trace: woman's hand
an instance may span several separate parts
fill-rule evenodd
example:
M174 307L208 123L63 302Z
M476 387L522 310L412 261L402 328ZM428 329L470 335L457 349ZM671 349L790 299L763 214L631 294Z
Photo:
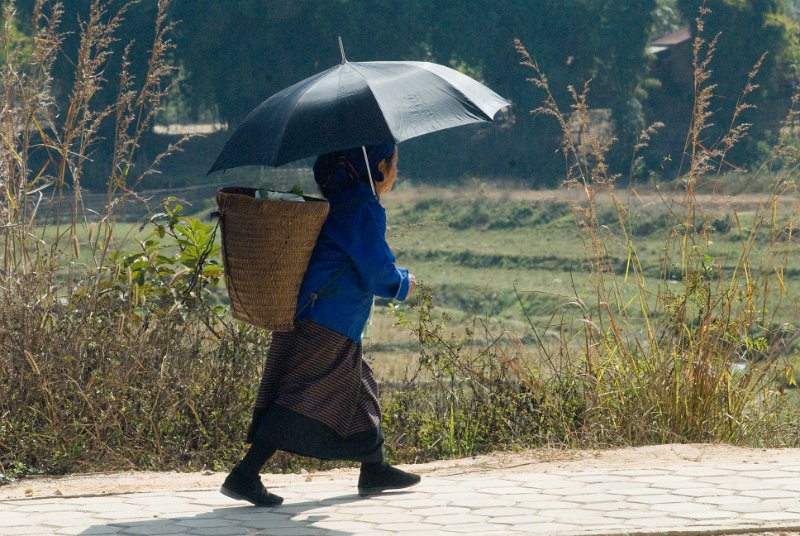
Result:
M411 273L409 272L408 276L409 280L409 285L408 294L406 295L410 296L414 293L416 286L416 280L415 276Z

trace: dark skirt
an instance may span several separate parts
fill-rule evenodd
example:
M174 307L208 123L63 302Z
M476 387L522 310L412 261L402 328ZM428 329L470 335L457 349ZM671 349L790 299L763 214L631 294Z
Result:
M294 331L275 333L267 355L247 441L265 441L275 448L303 455L326 459L345 459L359 461L377 461L382 459L383 435L381 431L377 384L370 368L363 359L361 344L311 321L307 319L297 322Z

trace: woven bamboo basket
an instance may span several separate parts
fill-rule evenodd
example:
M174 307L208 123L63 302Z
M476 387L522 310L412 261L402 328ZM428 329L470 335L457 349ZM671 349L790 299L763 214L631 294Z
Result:
M233 315L237 319L271 331L292 330L300 286L321 227L328 213L329 205L325 200L304 196L305 202L257 199L253 188L221 188L216 195L219 208L225 278Z

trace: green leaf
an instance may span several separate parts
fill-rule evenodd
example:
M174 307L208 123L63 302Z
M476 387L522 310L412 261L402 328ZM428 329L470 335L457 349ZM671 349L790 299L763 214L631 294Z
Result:
M210 276L220 277L223 275L223 271L220 267L216 266L208 265L203 266L203 274Z

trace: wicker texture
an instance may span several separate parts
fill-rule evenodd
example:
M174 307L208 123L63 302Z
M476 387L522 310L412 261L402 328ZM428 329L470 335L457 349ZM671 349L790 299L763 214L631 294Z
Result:
M274 331L287 331L292 329L300 286L321 227L328 213L329 205L325 200L307 197L305 202L255 199L253 188L223 188L216 193L221 219L222 245L226 284L234 317L255 326Z

